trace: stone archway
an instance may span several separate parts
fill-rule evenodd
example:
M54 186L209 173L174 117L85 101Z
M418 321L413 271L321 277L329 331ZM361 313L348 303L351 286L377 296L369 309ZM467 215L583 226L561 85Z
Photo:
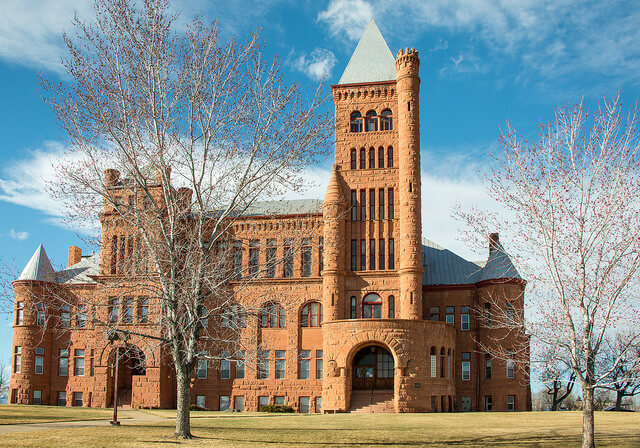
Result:
M140 392L143 381L140 380L146 375L146 357L143 351L135 345L129 344L123 345L113 348L109 356L109 367L108 374L109 392L107 396L107 406L113 406L113 395L115 387L116 353L119 352L118 373L118 406L135 407L137 403L136 397Z
M385 348L379 345L367 345L359 350L353 358L352 365L352 390L385 390L392 391L394 388L394 371L395 363L392 354Z

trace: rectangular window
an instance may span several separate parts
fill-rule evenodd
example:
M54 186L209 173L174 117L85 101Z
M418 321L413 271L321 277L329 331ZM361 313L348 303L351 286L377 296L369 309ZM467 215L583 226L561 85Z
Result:
M379 189L379 202L378 206L379 210L379 214L378 219L383 220L385 217L385 194L384 189Z
M206 379L208 375L208 370L207 359L203 357L200 355L197 362L197 378L200 379Z
M234 410L237 411L244 411L244 396L235 396L234 399Z
M393 161L393 149L394 148L390 147L388 149L388 167L392 167L394 166Z
M365 219L366 221L366 190L361 190L360 193L360 220L364 221Z
M324 269L324 254L323 250L324 246L324 238L320 236L319 241L319 275Z
M84 372L85 362L84 355L85 351L82 349L75 349L74 354L74 376L84 376Z
M221 411L225 411L229 409L229 405L230 399L229 401L229 396L224 395L220 395L219 398L219 410Z
M470 356L471 356L469 352L463 352L462 355L462 373L461 378L466 381L470 380L471 376L470 374L471 370L470 361Z
M301 257L302 277L309 277L311 274L311 249L310 242L307 238L303 242L304 246L301 249Z
M250 240L249 259L249 272L252 277L258 276L259 266L259 241L254 239Z
M276 239L267 239L266 260L266 264L265 275L267 278L271 278L275 277L276 263Z
M316 350L316 379L322 379L323 377L323 351L321 350Z
M356 272L357 268L357 242L354 238L351 241L351 270Z
M36 405L41 405L42 403L42 391L40 390L34 390L33 393L33 404Z
M196 406L200 407L201 408L206 408L206 397L203 395L197 395L196 398Z
M511 302L506 302L505 317L505 321L507 325L511 325L514 324L515 312L514 308Z
M310 397L300 397L300 401L299 410L300 413L309 413L310 411Z
M132 323L133 321L134 310L133 305L133 299L131 298L125 298L123 302L123 323Z
M431 378L436 378L437 376L437 355L432 354L431 356L430 354L430 374Z
M36 324L39 326L44 326L46 322L46 305L43 303L38 303L37 306Z
M315 400L315 412L318 413L322 413L322 398L320 397L316 397Z
M492 360L490 359L485 359L485 379L491 379L492 377Z
M391 187L388 191L388 219L394 219L394 191Z
M294 263L294 252L290 241L286 241L284 248L284 277L288 278L293 277Z
M270 350L264 350L260 352L260 357L258 361L258 379L269 379L270 363L269 359L270 357Z
M69 363L68 365L69 357L69 350L67 349L60 349L59 351L58 374L60 376L68 376L68 371Z
M356 319L356 298L352 296L350 300L350 318L352 319Z
M455 325L455 307L450 306L446 306L446 323Z
M222 351L221 355L220 374L220 378L223 379L230 379L231 375L230 374L230 367L229 352L225 351Z
M244 379L245 377L245 351L238 351L236 364L236 368L235 377L238 379Z
M268 406L269 404L269 397L267 396L259 396L258 399L258 411L260 411L263 406Z
M360 152L360 169L365 169L366 167L365 153L365 149L361 147Z
M485 411L491 411L492 409L492 396L490 395L486 395L485 398Z
M360 247L361 251L360 256L361 260L361 264L360 266L361 270L366 270L366 240L362 239Z
M487 328L491 328L492 324L491 308L491 304L489 303L484 303L483 315L484 321L484 326Z
M430 320L433 321L439 321L440 319L440 308L438 307L430 307Z
M311 354L310 350L302 350L300 356L300 379L310 379L310 362Z
M384 168L384 149L383 147L379 147L378 152L378 167L380 168Z
M233 277L237 279L242 277L242 243L236 240L233 247Z
M282 350L275 350L275 379L285 379L286 373L286 351Z
M369 167L370 169L374 169L375 167L375 151L372 147L369 151Z
M148 323L149 311L148 299L146 298L142 298L140 299L139 300L139 315L138 322L141 323Z
M369 206L370 215L369 218L371 220L375 220L375 190L371 188L369 198L370 199Z
M392 319L395 318L395 297L393 296L389 296L388 302L389 306L388 313L388 317Z
M385 240L380 238L379 243L379 265L378 269L382 270L385 269Z
M83 393L81 392L74 392L73 395L73 406L78 407L82 407L83 405Z
M515 376L515 365L514 360L510 359L509 358L506 362L507 374L507 378L514 378Z
M351 221L357 221L357 194L356 190L351 190Z
M515 398L517 398L513 395L509 395L507 398L507 410L510 411L515 411Z
M109 300L108 313L108 319L109 323L114 323L118 322L119 318L119 302L117 298L110 298Z
M68 328L70 327L71 317L71 309L69 305L62 305L61 310L61 327L64 328Z
M43 374L44 372L44 349L42 348L36 348L35 365L35 374Z
M465 331L469 331L470 330L469 309L467 306L462 306L461 309L461 330Z
M357 160L356 151L355 149L351 149L351 169L354 170L357 168ZM357 130L358 126L356 121L355 128L356 130L354 131L354 124L352 121L351 128L351 132L358 132L360 131Z
M370 253L369 251L370 267L369 265L370 270L375 270L376 262L376 240L372 239L370 241Z
M79 328L85 328L86 326L86 305L80 305L77 307L76 314L76 326Z
M277 405L285 405L285 397L283 396L275 396L274 399L274 404Z
M66 391L59 391L58 394L57 401L57 405L60 406L66 406Z
M14 362L13 369L14 373L21 373L21 355L22 351L21 346L15 346L14 351Z
M394 246L394 241L393 239L389 239L389 269L395 269Z
M24 304L22 301L18 301L17 303L16 301L16 317L15 324L18 325L22 325L24 321Z

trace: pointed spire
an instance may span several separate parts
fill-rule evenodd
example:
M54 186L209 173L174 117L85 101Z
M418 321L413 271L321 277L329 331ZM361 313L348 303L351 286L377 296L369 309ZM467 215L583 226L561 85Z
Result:
M32 280L52 282L56 282L56 277L53 268L42 244L40 244L27 264L18 278L18 280Z
M341 78L338 84L366 83L370 82L389 81L396 79L396 74L395 59L374 20L372 18L364 32Z
M340 182L338 178L337 169L337 165L334 165L327 189L327 192L325 196L324 204L343 203L345 199L341 189Z

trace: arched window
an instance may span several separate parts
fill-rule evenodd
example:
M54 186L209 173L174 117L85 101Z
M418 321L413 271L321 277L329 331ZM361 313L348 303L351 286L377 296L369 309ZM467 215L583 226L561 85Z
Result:
M323 316L322 311L322 304L318 302L311 302L303 306L301 313L301 327L318 327L321 325Z
M392 167L394 166L393 159L393 148L390 146L388 149L388 161L387 165L388 167Z
M384 149L382 146L378 148L378 168L384 168Z
M360 150L360 169L364 169L366 168L365 163L366 163L365 158L365 150L366 149L362 148Z
M350 300L350 318L352 319L356 319L356 297L354 296L352 296Z
M371 169L375 168L375 151L373 147L369 149L369 168Z
M269 302L263 306L261 313L261 326L264 328L284 328L286 324L286 320L285 311L282 306L275 302Z
M363 123L362 122L362 116L359 111L355 111L351 113L350 128L351 132L362 132Z
M357 167L357 152L355 148L354 148L352 149L351 150L351 169L356 169Z
M246 328L247 324L246 315L246 311L242 306L238 305L233 305L228 308L222 314L222 326L232 328Z
M375 111L369 111L366 115L366 131L369 132L377 131L378 129L378 122L377 115Z
M391 110L387 109L381 112L381 130L385 131L388 130L392 130L393 128L393 118Z
M381 310L382 302L381 298L376 294L372 293L366 295L363 300L363 318L381 318Z
M395 318L395 297L392 295L390 295L388 301L388 317L392 319Z
M440 353L440 377L443 378L445 377L445 351L444 347L442 347Z

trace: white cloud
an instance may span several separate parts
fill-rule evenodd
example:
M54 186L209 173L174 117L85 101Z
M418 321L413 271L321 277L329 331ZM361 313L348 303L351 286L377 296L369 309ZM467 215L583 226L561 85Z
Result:
M29 236L29 232L23 231L17 231L13 229L12 228L8 234L8 236L11 238L22 241L26 240Z
M292 61L293 68L305 74L312 79L316 81L329 77L333 68L337 61L336 57L331 51L321 48L315 48L308 56L304 51Z
M326 9L318 14L318 20L326 22L329 27L331 34L335 36L343 36L349 39L357 41L360 37L370 19L374 17L373 8L369 2L362 0L332 0Z

